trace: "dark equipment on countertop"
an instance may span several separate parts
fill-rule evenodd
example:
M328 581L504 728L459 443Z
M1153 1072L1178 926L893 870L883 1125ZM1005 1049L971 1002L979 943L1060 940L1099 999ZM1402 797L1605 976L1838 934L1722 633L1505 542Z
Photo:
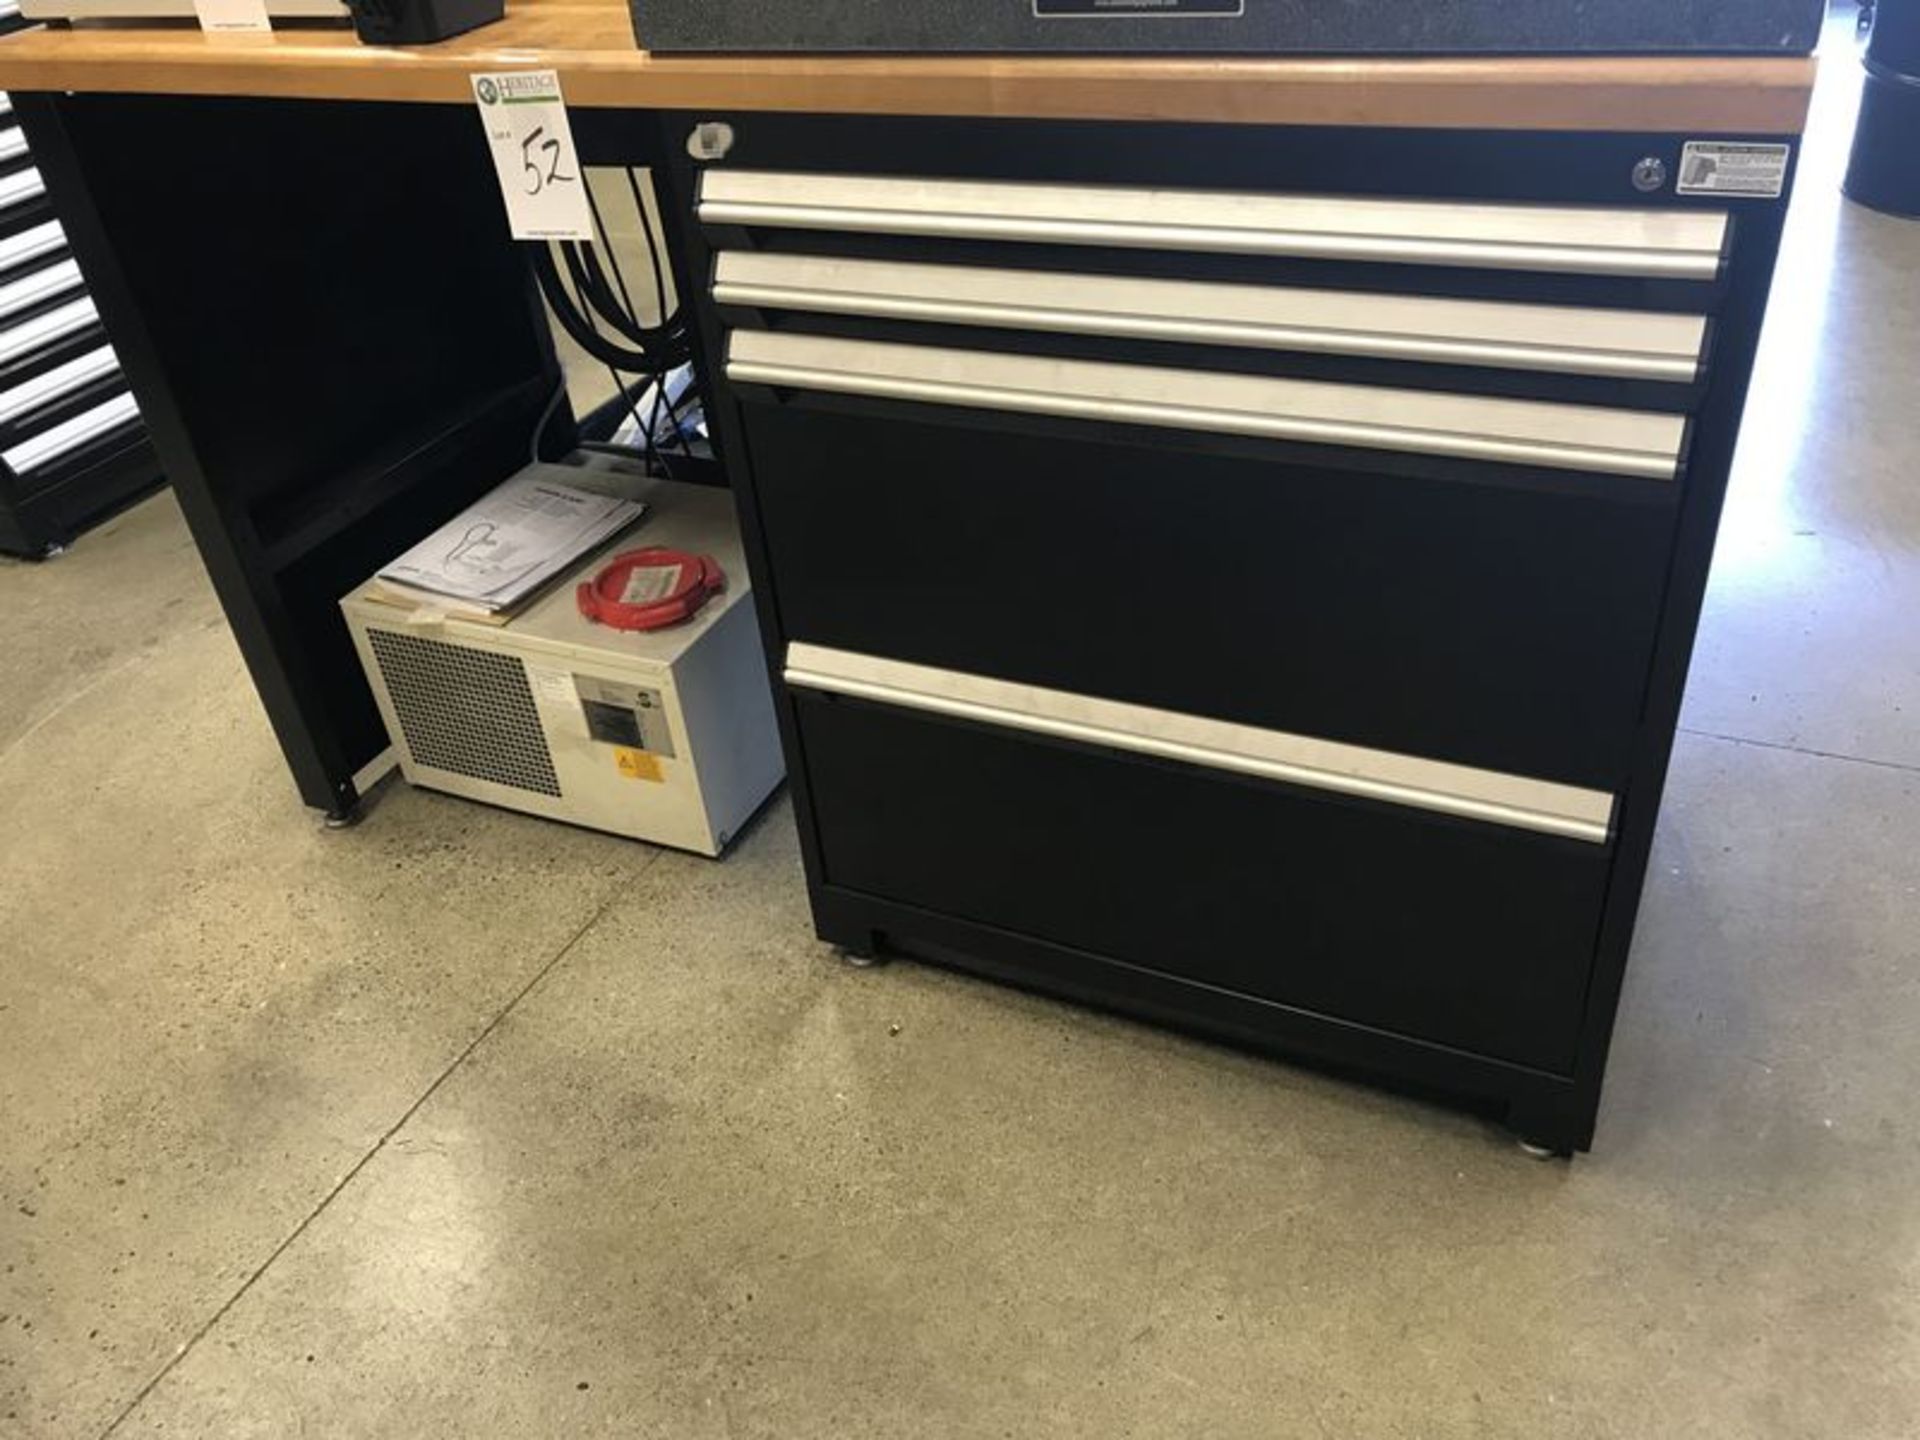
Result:
M357 37L364 43L382 45L417 45L437 42L503 19L506 0L347 0Z
M1850 199L1877 210L1908 217L1920 217L1920 0L1878 0L1865 60L1866 77L1845 190Z
M1056 52L1307 54L1393 54L1744 53L1785 55L1809 53L1818 39L1823 9L1818 0L1588 0L1582 4L1516 4L1509 0L1425 0L1419 4L1381 5L1304 0L909 0L849 0L809 4L786 0L632 0L636 37L643 48L658 52Z

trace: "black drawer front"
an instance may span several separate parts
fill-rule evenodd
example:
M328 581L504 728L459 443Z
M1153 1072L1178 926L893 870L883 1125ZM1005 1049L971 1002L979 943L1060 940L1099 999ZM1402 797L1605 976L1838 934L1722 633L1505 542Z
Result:
M1160 438L1083 425L970 424L967 417L924 407L889 406L886 414L747 403L744 413L785 636L817 644L1608 790L1618 788L1638 721L1671 537L1673 500L1664 490L1635 501L1571 475L1528 485L1482 484L1181 449Z
M796 690L798 724L826 883L1001 928L1213 986L1559 1074L1572 1066L1609 859L1599 846L1254 781Z

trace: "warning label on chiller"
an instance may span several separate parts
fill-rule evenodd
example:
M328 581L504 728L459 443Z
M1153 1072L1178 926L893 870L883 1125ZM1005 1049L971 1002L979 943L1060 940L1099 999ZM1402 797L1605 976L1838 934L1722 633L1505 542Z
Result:
M1692 141L1684 146L1676 187L1678 194L1711 194L1774 198L1783 192L1791 150L1787 144Z
M1238 17L1244 14L1244 0L1032 0L1035 17L1131 17L1150 16L1177 17Z

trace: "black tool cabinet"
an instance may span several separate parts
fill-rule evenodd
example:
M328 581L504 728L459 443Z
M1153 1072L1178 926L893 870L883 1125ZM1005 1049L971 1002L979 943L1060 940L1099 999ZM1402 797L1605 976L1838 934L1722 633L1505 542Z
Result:
M1525 1141L1561 1153L1591 1144L1605 1058L1786 198L1675 194L1686 136L698 114L668 118L682 292L694 298L725 456L743 508L819 934L857 953L893 947L1000 979L1495 1108Z
M69 542L86 525L159 483L159 464L100 318L9 97L0 94L0 552L39 557ZM17 27L17 19L0 17L0 32Z

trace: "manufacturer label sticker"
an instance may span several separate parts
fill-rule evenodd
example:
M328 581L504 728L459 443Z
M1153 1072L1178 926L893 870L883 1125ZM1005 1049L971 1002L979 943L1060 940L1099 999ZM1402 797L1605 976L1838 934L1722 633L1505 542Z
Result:
M537 698L552 704L572 708L575 700L572 676L567 671L529 665L527 671L530 687Z
M675 564L660 566L640 566L630 571L621 598L623 603L630 605L644 605L654 603L672 596L680 585L683 567Z
M1692 142L1684 145L1676 189L1679 194L1727 195L1775 199L1783 193L1791 151L1790 145L1775 143Z

